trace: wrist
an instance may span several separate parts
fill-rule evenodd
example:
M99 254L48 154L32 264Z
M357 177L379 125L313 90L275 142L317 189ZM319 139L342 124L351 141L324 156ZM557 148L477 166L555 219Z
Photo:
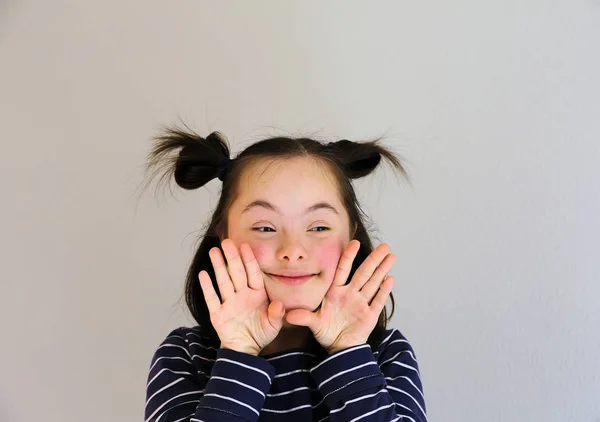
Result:
M332 346L331 347L326 349L327 353L330 355L355 346L360 345L358 344L349 344L351 345Z
M261 352L256 349L251 347L233 345L221 344L220 347L224 349L227 349L242 353L249 354L249 355L258 356L259 352Z

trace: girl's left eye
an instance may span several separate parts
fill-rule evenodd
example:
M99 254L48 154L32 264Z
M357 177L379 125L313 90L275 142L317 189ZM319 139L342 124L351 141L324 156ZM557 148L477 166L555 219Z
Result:
M265 226L259 226L261 227L256 227L251 230L257 231L263 233L274 231L271 227ZM330 230L330 228L325 226L317 226L310 230L312 231L321 232ZM314 230L316 229L323 229L321 230ZM266 229L267 230L262 230L262 229Z

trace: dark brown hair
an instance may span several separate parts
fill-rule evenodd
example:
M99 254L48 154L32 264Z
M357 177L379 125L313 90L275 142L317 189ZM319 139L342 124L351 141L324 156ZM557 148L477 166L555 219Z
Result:
M325 143L305 137L271 137L257 142L249 146L229 163L230 149L226 139L220 132L213 132L204 139L188 128L182 129L174 126L164 128L160 134L153 139L153 146L148 156L146 167L148 185L155 177L160 176L159 185L174 179L177 185L184 189L197 189L217 177L223 181L218 203L204 232L199 239L200 243L187 273L185 285L185 298L189 311L215 348L221 344L212 324L198 278L201 269L207 271L211 278L216 292L220 296L208 251L214 247L221 248L220 242L227 237L228 211L238 194L239 182L245 171L251 166L262 160L276 161L299 157L311 157L325 165L331 172L339 188L340 197L349 217L350 231L360 243L360 249L354 261L348 282L357 268L373 250L372 240L365 224L368 219L361 207L351 181L366 176L377 168L383 157L410 182L406 172L398 156L380 144L380 139L362 142L354 142L347 140ZM388 323L394 312L395 306L394 297L390 295L392 309L388 316L387 307L382 312L374 329L369 337L368 342L374 352L384 337Z

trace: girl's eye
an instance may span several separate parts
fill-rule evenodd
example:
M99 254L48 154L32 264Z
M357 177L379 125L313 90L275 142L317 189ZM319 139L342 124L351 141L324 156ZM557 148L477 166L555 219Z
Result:
M270 227L266 226L262 226L260 227L256 227L251 230L256 231L263 233L272 232L274 232L274 229ZM330 230L330 228L325 226L317 226L310 230L313 231L321 232ZM266 230L261 230L264 229Z

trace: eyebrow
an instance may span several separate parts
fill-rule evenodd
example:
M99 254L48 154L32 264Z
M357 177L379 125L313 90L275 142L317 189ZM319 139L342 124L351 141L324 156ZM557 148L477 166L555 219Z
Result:
M246 212L255 207L260 207L282 214L282 212L276 207L267 201L263 200L255 200L246 206L242 212L242 214ZM326 202L319 202L309 207L305 210L304 215L316 211L320 209L327 209L334 212L334 213L339 214L335 207L330 204Z

